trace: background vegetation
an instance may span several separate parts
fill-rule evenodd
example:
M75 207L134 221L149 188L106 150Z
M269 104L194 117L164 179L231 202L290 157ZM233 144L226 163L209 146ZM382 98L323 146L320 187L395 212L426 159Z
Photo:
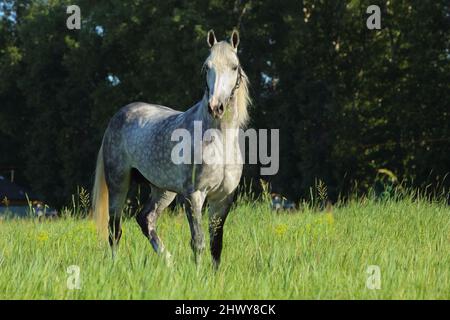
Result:
M450 123L450 4L447 0L425 1L392 1L356 0L349 1L305 0L198 1L114 0L92 1L86 0L2 0L0 7L0 168L17 167L19 181L29 185L54 205L68 203L78 184L88 188L92 184L96 153L109 118L123 105L136 100L168 105L184 110L201 98L205 86L199 69L208 51L205 39L206 31L213 28L219 38L227 37L234 26L241 31L240 58L252 84L251 128L281 128L280 173L271 178L273 189L295 199L303 197L318 178L324 181L332 198L353 188L363 191L374 183L377 168L386 168L415 186L425 186L438 180L449 186L444 177L449 171ZM366 9L372 3L382 7L382 31L371 31L366 28ZM81 6L82 28L78 32L66 29L66 7L69 3ZM246 167L246 177L257 177L256 167Z

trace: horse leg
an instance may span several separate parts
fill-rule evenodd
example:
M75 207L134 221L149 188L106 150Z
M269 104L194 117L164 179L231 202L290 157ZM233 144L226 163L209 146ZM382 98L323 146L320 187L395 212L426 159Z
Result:
M146 203L144 207L139 213L136 217L136 219L144 235L149 239L152 246L155 252L159 254L164 253L165 249L163 244L161 240L158 236L156 232L156 223L158 218L164 209L167 208L174 199L177 194L172 192L162 190L156 187L152 186L151 191L151 195L149 199ZM166 251L166 257L169 258L170 254Z
M193 251L194 255L194 259L196 263L199 263L200 257L201 252L203 251L205 246L204 241L204 236L201 225L202 213L202 209L205 198L206 198L204 193L200 191L196 191L186 197L185 208L186 206L186 213L190 228L191 234L191 247Z
M220 263L222 249L223 231L224 224L230 210L232 203L233 197L233 193L224 198L218 199L208 199L209 207L209 222L210 244L210 251L212 256L214 267L217 269Z
M109 204L109 242L114 255L122 234L121 225L121 217L130 184L130 169L124 165L122 166L115 166L113 162L107 160L110 158L105 158L105 178L108 189L109 196L108 200Z

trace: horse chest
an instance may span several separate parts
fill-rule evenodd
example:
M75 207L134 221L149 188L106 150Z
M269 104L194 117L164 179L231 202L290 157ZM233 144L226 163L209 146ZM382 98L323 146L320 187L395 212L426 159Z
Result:
M242 165L202 165L196 184L196 189L206 190L209 193L218 193L226 195L230 194L236 188L239 183L242 172Z
M203 144L203 173L202 175L209 183L208 187L214 192L218 192L228 194L232 192L238 185L242 172L242 160L237 138L231 137L227 144L225 137L220 137L212 142L207 142Z
M210 192L224 194L228 195L236 188L240 180L243 166L240 156L239 150L233 145L226 147L221 143L214 143L204 147L202 171L199 177L205 185L205 189L210 190Z
M229 194L235 190L239 183L242 173L242 165L230 165L224 167L223 181L219 189L225 193L225 194Z

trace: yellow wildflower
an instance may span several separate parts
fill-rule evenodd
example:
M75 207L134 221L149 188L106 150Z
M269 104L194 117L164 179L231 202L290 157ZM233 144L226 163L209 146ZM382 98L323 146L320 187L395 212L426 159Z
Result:
M275 227L275 233L279 236L281 236L285 234L287 230L287 228L288 228L286 224L280 224Z
M37 240L40 242L44 242L48 240L49 238L49 236L47 232L39 232L37 236Z

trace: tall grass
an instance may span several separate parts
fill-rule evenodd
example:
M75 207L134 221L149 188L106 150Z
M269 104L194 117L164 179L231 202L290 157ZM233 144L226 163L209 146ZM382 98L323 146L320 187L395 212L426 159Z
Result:
M352 199L322 211L320 205L303 204L298 212L273 213L265 197L256 202L250 197L240 197L229 216L225 226L223 258L219 271L214 272L209 254L205 252L199 265L194 264L189 243L190 236L188 224L183 214L164 214L158 224L158 231L166 246L173 256L172 268L154 253L133 219L124 220L124 232L118 253L113 261L108 245L98 241L94 223L88 219L66 215L59 220L41 222L30 219L14 220L0 220L0 299L7 299L225 299L450 299L450 209L444 201L433 201L411 194L381 199L371 196ZM367 270L370 265L379 266L381 273L381 288L376 291L366 287L368 276ZM72 265L80 266L81 289L69 290L67 268ZM207 219L205 215L203 230L207 231ZM326 195L322 187L322 199Z

